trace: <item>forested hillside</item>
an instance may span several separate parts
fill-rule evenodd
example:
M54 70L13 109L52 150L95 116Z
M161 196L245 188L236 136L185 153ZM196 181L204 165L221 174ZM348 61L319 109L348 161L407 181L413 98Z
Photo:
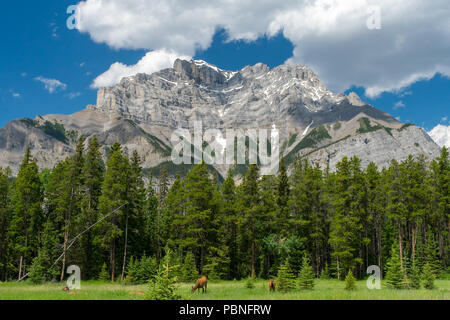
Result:
M385 272L388 265L400 264L404 273L411 277L416 269L430 268L436 276L449 267L450 191L450 168L448 151L444 148L440 157L430 162L412 157L401 163L393 161L390 168L379 170L373 163L363 170L357 158L343 158L335 172L320 169L304 160L298 159L289 175L283 162L278 176L260 176L258 166L251 166L240 185L236 185L231 172L221 185L205 164L196 165L185 177L178 176L174 183L169 183L167 171L163 169L155 181L151 176L144 177L140 157L135 151L130 157L120 144L115 144L109 152L107 162L103 163L98 140L94 137L85 151L81 139L74 155L49 170L40 171L30 152L26 153L17 177L12 177L9 169L0 169L0 280L18 280L27 276L36 282L63 279L68 265L79 265L84 279L118 279L134 282L145 282L155 274L158 265L168 251L179 278L190 280L203 273L210 278L233 279L252 277L270 278L277 275L280 267L287 261L295 274L299 273L304 256L308 257L315 275L328 274L343 280L351 269L358 278L365 277L368 265L379 265Z

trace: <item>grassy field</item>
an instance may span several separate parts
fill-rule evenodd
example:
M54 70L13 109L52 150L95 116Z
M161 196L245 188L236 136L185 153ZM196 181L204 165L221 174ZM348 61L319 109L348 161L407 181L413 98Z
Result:
M256 282L254 290L246 288L244 281L210 281L208 285L208 294L190 293L191 284L179 284L178 292L185 300L387 300L450 300L450 280L436 280L437 290L393 290L385 288L378 290L371 290L367 289L365 281L358 281L357 290L350 292L343 289L344 283L337 280L317 280L315 289L311 291L297 291L290 293L270 293L268 289L268 282L261 280ZM67 294L61 289L65 286L58 284L32 285L28 283L0 283L0 300L143 300L143 294L147 289L147 285L133 286L90 281L82 283L82 289Z

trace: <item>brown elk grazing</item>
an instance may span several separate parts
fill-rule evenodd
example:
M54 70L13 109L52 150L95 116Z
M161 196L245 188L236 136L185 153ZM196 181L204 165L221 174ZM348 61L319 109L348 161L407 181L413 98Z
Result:
M64 290L68 295L70 292L70 290L68 286L67 286L63 288L63 292Z
M191 292L193 293L198 289L199 291L200 287L203 291L203 293L206 293L207 289L207 285L208 281L206 277L204 276L197 280L196 285L193 287L192 288Z
M270 281L269 279L269 288L270 292L274 291L275 293L276 285L275 280L271 279Z

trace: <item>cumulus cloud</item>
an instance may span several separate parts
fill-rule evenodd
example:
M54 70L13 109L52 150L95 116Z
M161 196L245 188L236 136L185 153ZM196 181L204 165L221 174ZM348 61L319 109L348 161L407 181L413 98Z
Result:
M67 87L67 85L56 79L51 79L39 76L39 77L34 78L34 80L38 81L44 84L46 91L47 89L49 93L52 94L58 91L59 90L65 90Z
M293 43L295 49L289 63L300 63L310 66L332 90L341 92L352 86L365 86L367 96L374 97L386 91L399 93L417 80L431 79L437 72L450 77L450 2L446 0L294 0L217 0L213 1L199 0L186 1L182 0L87 0L78 3L77 27L80 32L88 33L94 41L107 44L113 48L160 50L166 48L182 55L193 56L197 50L207 49L211 44L215 32L220 28L226 29L229 40L253 41L265 35L272 36L280 32ZM367 10L377 5L381 13L381 29L369 30L367 23L373 13ZM122 64L111 65L110 74L114 73L111 69L125 69Z
M169 51L162 49L164 50L153 51L146 54L137 64L129 66L119 62L114 63L108 70L96 78L91 86L92 88L96 88L112 86L120 82L121 78L141 73L145 73L150 74L166 68L172 67L174 62L177 58L186 59L191 59L191 57L181 55L173 51Z

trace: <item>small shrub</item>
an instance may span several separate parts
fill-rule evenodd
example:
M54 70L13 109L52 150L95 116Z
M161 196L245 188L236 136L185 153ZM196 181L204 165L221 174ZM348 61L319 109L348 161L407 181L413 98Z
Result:
M245 283L246 288L250 289L254 289L255 287L255 280L253 278L249 277L249 279L248 277Z
M104 263L102 267L101 271L98 277L98 280L101 281L106 282L110 282L111 280L106 263Z
M354 276L352 271L350 269L346 277L345 282L345 290L349 290L349 291L357 289L356 288L356 279Z

